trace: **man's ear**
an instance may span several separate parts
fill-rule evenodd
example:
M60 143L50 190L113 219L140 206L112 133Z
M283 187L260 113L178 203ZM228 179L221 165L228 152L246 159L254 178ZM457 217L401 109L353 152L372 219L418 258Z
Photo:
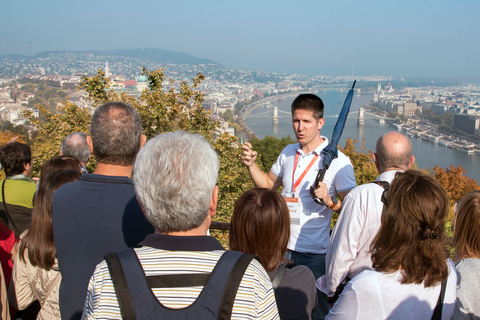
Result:
M373 158L377 171L380 172L380 169L378 161L378 157L376 153L373 153Z
M218 187L217 184L214 188L211 199L210 204L209 210L209 214L212 218L216 213L216 211L218 200Z
M415 157L412 155L410 159L410 161L408 167L409 168L412 166L415 161Z
M91 136L88 135L86 138L86 141L89 148L91 154L93 154L93 140L92 142Z
M141 142L140 149L145 145L146 141L146 136L142 134L141 137Z

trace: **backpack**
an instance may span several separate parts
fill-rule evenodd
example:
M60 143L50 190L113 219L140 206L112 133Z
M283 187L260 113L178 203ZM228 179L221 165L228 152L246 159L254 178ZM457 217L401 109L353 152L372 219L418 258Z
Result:
M105 257L109 270L123 319L226 319L230 319L235 298L237 291L246 269L255 256L235 251L226 251L219 260L210 274L195 274L163 275L146 277L142 267L133 249L128 249L109 254ZM150 288L186 287L203 286L202 291L194 302L186 308L174 309L163 306L152 292Z

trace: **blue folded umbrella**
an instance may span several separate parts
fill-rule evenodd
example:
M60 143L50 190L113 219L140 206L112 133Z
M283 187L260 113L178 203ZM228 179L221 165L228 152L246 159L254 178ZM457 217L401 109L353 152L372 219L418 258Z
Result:
M314 184L310 188L310 193L312 197L315 202L321 205L325 205L322 200L317 198L314 193L314 192L320 181L323 181L324 176L331 163L338 155L338 151L337 146L343 131L349 112L353 97L355 82L356 84L356 79L348 93L341 111L338 118L335 126L333 132L332 138L327 146L323 149L321 153L323 156L322 167L319 171L316 177Z

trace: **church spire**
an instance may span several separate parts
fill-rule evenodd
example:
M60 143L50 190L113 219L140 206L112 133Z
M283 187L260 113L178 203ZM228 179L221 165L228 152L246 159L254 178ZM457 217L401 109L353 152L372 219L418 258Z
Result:
M105 70L105 77L108 78L111 76L110 71L109 73L108 62L106 59Z

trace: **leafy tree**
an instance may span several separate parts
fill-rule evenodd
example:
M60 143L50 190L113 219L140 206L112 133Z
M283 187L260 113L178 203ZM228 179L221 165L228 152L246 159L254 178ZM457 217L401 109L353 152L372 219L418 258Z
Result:
M284 137L281 139L276 138L278 137L267 136L263 139L254 138L250 140L253 150L257 151L259 155L256 162L260 169L266 171L270 170L271 166L276 162L278 156L281 152L287 145L295 143L297 141L292 140L290 136Z
M400 114L399 117L400 120L404 123L408 122L408 117L404 114Z
M358 150L355 145L358 141L348 138L346 142L345 147L340 149L350 160L354 169L355 175L356 180L358 185L364 184L375 180L378 176L378 172L373 161L373 151L369 150L365 147L365 141L363 141Z
M435 178L446 190L450 198L451 204L453 206L455 202L459 201L465 194L473 190L480 190L480 186L478 185L477 181L468 177L464 175L467 171L461 166L456 167L452 165L448 168L442 168L437 165L433 169L432 173Z
M228 109L223 113L222 117L225 121L232 122L232 124L235 120L233 114L233 112L229 109Z
M39 128L38 134L34 141L32 153L34 157L33 172L33 176L39 176L41 167L45 161L55 156L59 155L60 146L63 139L69 134L73 132L81 132L88 133L91 116L87 111L67 101L62 106L58 108L58 113L52 114L44 105L38 104L39 111L46 120L41 122L39 119L35 119L30 111L25 112L30 121ZM89 170L93 169L94 163L89 164Z

